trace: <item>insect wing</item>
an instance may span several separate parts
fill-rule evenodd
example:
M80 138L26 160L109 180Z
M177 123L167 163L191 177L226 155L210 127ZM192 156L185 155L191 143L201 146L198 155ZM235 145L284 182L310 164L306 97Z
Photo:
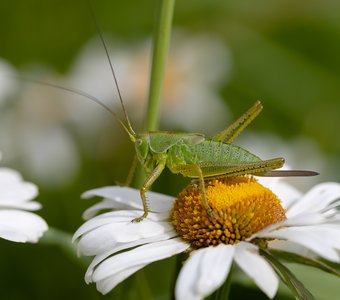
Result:
M204 141L205 139L204 135L199 133L189 133L164 132L150 132L149 135L149 142L150 148L153 152L158 153L165 153L173 146L180 143L191 144L198 144Z

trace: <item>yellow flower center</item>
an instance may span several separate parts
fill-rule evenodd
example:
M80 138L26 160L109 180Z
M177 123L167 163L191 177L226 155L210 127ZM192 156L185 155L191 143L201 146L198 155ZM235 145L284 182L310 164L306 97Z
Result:
M216 215L218 220L210 217L203 205L202 200L202 193L197 187L190 185L181 192L175 202L171 214L171 221L178 234L195 248L205 247L222 243L227 244L234 244L250 237L256 232L272 224L286 219L285 211L280 204L280 201L274 193L257 182L255 178L248 176L234 177L216 179L205 182L206 188L206 195L209 205Z

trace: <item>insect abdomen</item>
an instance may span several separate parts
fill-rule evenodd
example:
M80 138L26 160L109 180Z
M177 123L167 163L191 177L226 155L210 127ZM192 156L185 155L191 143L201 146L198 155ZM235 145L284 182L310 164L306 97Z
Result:
M220 142L212 141L206 141L198 145L190 145L190 149L196 158L196 163L207 161L226 162L235 163L239 163L256 162L261 160L260 158L246 150L238 146L231 144L225 144Z
M193 164L198 164L208 162L217 162L236 163L244 163L257 162L262 160L255 155L240 147L230 144L225 144L220 142L212 141L205 141L201 143L194 145L176 145L169 149L168 154L167 165L170 170L175 173L178 173L177 168L179 166Z

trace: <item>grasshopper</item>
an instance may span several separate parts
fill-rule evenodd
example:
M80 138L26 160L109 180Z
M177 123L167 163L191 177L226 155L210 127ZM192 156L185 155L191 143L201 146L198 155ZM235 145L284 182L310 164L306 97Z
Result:
M216 216L210 207L207 200L205 192L205 180L221 177L225 177L245 175L270 176L313 176L319 173L312 171L290 170L275 170L282 167L285 161L282 157L266 160L262 160L254 154L232 143L235 138L256 118L263 108L261 102L257 101L254 105L226 129L207 140L202 133L181 133L164 131L154 132L148 132L136 134L132 128L126 113L123 103L121 101L127 124L125 126L121 120L119 120L135 146L136 155L146 174L146 179L140 190L140 195L142 200L144 212L143 215L133 220L135 222L139 222L148 216L148 202L146 196L146 192L150 189L152 185L166 167L173 173L183 175L199 182L200 189L202 190L203 205L211 217L217 220Z

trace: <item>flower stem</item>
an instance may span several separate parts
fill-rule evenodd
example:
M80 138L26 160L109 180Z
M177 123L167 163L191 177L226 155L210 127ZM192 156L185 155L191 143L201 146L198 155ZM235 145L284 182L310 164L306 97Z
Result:
M144 127L145 131L157 131L159 126L159 111L161 94L163 82L166 61L171 33L171 28L173 12L174 10L175 0L158 0L157 5L155 23L153 41L153 51L151 73L150 78L148 102L145 123ZM140 166L137 170L135 177L133 181L133 186L139 187L143 184L145 176Z
M170 40L172 19L174 8L175 0L159 0L156 15L155 27L153 43L153 53L151 73L149 89L149 95L145 128L147 131L158 130L159 120L159 110L162 87L167 54Z

